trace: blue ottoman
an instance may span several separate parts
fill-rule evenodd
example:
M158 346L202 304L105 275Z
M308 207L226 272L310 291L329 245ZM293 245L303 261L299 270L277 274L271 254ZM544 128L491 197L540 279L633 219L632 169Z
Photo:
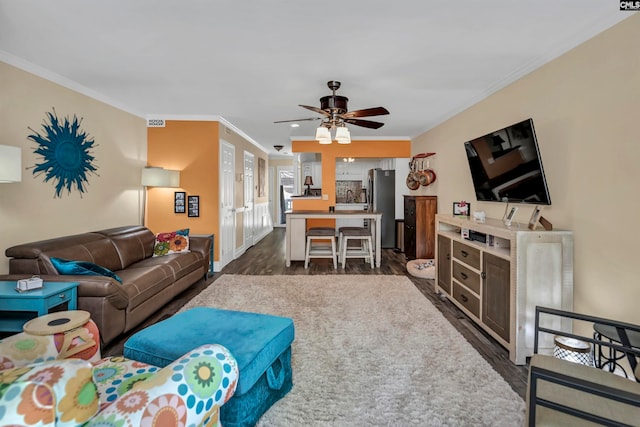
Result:
M192 349L207 343L221 344L229 349L237 361L240 374L235 394L220 410L220 419L225 427L253 426L263 414L278 400L288 393L292 388L291 347L294 337L294 327L292 319L283 317L254 313L224 310L212 308L196 307L177 314L166 320L157 323L131 336L124 344L124 357L157 366L164 367Z

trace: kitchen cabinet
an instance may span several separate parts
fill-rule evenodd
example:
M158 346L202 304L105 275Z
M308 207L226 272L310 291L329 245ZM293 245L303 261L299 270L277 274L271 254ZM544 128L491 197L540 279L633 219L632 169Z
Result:
M336 162L336 180L366 180L367 171L364 164L360 162L345 162L338 159Z

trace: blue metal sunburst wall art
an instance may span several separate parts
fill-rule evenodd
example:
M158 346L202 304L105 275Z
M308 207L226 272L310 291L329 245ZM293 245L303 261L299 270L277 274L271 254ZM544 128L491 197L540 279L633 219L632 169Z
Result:
M33 153L42 156L42 161L35 164L33 171L34 176L45 174L44 182L53 181L55 188L55 197L60 198L65 188L70 195L73 187L81 194L85 192L89 174L97 175L97 168L93 163L95 159L91 151L94 146L94 140L85 132L80 129L82 119L78 120L74 114L72 121L67 117L60 121L54 108L52 113L47 111L42 134L30 128L33 133L27 137L39 145Z

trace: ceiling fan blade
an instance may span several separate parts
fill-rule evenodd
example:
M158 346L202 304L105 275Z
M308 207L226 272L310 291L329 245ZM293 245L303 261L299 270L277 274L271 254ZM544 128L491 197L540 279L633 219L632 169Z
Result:
M386 108L382 107L376 107L374 108L370 108L358 110L353 111L342 114L341 117L344 118L365 117L383 115L389 114L389 112Z
M275 121L272 123L284 123L290 122L309 121L313 121L322 119L319 117L313 117L315 118L305 118L301 119L287 120Z
M329 116L329 113L317 107L303 105L299 105L299 106L310 110L316 112L325 116Z
M357 119L345 119L344 122L347 123L359 126L373 129L377 129L383 126L385 124L384 123L367 120Z

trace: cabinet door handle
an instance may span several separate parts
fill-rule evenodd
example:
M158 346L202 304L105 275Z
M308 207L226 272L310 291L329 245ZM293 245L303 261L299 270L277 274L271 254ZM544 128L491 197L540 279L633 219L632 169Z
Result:
M64 299L65 298L65 294L61 294L57 296L61 299Z
M463 250L462 249L461 254L462 256L466 258L469 255L468 252L467 252Z
M463 272L460 273L461 277L465 280L468 279L468 275Z
M460 294L461 299L464 303L468 302L468 296L467 298L464 294Z
M486 274L483 270L483 272L481 272L481 278L484 279L486 278Z
M446 260L449 260L447 261L451 260L451 256L450 253L447 253L446 256Z

